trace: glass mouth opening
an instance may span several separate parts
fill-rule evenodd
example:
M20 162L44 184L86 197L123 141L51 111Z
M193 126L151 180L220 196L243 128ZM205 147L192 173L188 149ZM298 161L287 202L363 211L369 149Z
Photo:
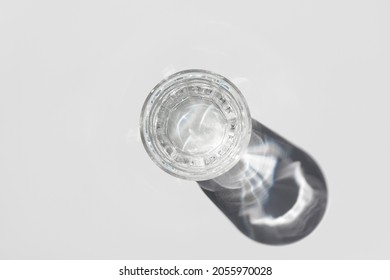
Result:
M162 81L151 91L144 104L141 115L140 126L141 137L145 148L152 160L161 168L170 174L180 178L199 181L215 178L232 168L239 160L249 143L251 132L251 119L248 107L244 98L238 89L227 79L217 74L203 70L185 70L172 75Z

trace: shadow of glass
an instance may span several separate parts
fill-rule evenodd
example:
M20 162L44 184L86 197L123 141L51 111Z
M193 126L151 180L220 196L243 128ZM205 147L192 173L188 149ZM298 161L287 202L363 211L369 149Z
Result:
M252 134L250 143L239 163L226 173L214 179L197 182L205 193L214 203L233 223L236 227L251 239L266 244L279 245L288 244L299 240L310 234L319 224L326 210L328 194L325 179L318 165L308 154L292 144L255 120L252 120Z

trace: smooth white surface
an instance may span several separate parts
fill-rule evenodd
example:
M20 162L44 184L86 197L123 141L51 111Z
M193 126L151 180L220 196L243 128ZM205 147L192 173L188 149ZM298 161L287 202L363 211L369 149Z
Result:
M180 258L264 258L268 259L323 258L390 258L390 248L388 159L390 138L389 127L390 1L243 1L239 2L217 1L3 1L0 5L0 258L133 259ZM329 205L323 221L309 237L293 245L276 247L257 244L241 234L199 189L196 183L177 179L163 172L150 160L141 143L138 130L140 110L149 91L166 75L189 68L207 69L225 76L237 85L247 100L253 117L312 154L324 171L329 187Z

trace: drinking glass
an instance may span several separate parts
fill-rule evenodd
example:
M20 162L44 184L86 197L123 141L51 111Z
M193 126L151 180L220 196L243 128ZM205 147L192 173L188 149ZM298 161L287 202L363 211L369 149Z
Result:
M214 203L233 223L243 233L250 238L261 243L277 245L292 243L305 237L317 227L325 212L328 194L325 179L320 168L311 156L256 120L252 119L245 99L238 88L224 76L204 70L185 70L172 75L162 81L151 91L144 104L141 115L140 127L141 137L145 148L150 157L161 169L174 176L184 179L196 181L205 193Z

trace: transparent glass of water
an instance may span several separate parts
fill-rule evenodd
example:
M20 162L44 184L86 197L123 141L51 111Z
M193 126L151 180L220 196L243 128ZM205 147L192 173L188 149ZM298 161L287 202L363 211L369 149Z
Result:
M251 119L248 107L245 100L239 90L227 79L217 74L202 70L187 70L175 74L162 81L149 94L142 110L141 123L141 136L145 147L149 155L158 166L167 172L182 179L195 180L199 181L214 178L224 173L230 169L240 160L241 156L246 149L250 140L251 132Z

